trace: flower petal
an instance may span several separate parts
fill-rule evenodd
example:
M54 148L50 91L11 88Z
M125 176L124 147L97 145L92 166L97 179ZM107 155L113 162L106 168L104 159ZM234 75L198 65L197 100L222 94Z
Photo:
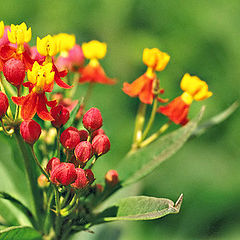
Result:
M46 121L53 121L54 119L51 115L47 109L46 104L47 104L45 96L45 94L38 94L38 98L37 111L37 115L42 119Z
M26 96L24 101L23 102L21 110L21 115L24 120L28 120L33 118L35 114L37 109L38 99L38 95L35 93L31 93Z

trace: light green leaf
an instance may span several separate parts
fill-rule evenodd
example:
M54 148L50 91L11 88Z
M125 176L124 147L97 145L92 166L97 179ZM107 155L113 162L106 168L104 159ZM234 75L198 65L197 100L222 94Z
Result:
M199 136L206 132L206 130L214 126L219 124L225 120L229 117L236 111L239 106L239 102L237 101L236 101L229 107L222 112L213 117L199 125L193 132L191 135L191 137Z
M158 140L130 155L127 155L120 163L117 169L121 181L121 185L125 186L133 183L144 177L160 165L164 161L170 157L180 149L188 139L192 133L196 128L198 123L202 117L204 110L204 106L197 116L185 126L178 129L173 132L166 135L158 139Z
M168 199L142 196L138 196L121 199L118 203L99 214L96 221L98 223L109 221L126 220L146 220L157 219L169 214L178 213L180 209L183 198L182 193L176 203Z
M71 110L70 117L67 123L65 124L64 129L66 129L71 126L73 125L75 118L79 110L82 103L82 101L78 101L78 103L72 111Z
M1 231L0 232L0 240L37 240L41 240L42 238L39 232L30 227L24 226L19 226L15 227L12 227L5 229Z

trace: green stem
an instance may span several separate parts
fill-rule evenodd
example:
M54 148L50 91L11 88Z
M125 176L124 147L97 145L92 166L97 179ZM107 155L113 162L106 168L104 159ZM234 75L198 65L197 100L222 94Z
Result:
M7 130L3 122L2 117L1 120L0 119L2 125L2 129L5 134L9 136L13 136L11 135L15 132L14 131L13 129L10 129L10 131Z
M149 131L151 128L154 121L157 109L157 98L155 98L153 102L152 110L150 118L146 127L143 133L142 139L146 139L145 138L149 132Z
M60 234L61 224L61 220L60 209L61 211L60 199L58 190L56 186L54 186L55 193L55 197L56 211L56 218L55 227L57 238L57 239L61 239L59 238Z
M96 155L93 160L88 168L88 169L92 169L92 168L94 165L98 157Z
M79 84L79 73L77 73L79 72L75 73L73 81L73 86L69 95L69 96L72 100L78 88Z
M15 120L17 120L19 116L19 112L20 108L18 104L16 107L15 116ZM17 96L20 97L21 95L21 86L17 87Z
M60 160L60 128L57 128L57 156Z
M20 131L15 131L15 137L23 156L25 167L30 188L32 196L33 203L36 217L37 217L39 225L40 230L42 226L42 213L43 209L42 194L40 188L38 187L37 180L37 175L32 162L33 161L33 157L29 148L25 142L23 140L19 132Z
M90 82L88 88L86 92L86 94L83 101L83 105L85 108L85 106L89 100L90 97L93 89L94 83L92 82Z
M168 122L161 127L157 132L153 134L139 145L140 148L142 148L146 146L157 139L159 136L160 135L165 132L168 128L170 126L171 122L170 121Z
M142 138L142 130L145 120L146 106L148 106L144 103L140 102L138 111L135 122L135 127L133 140L133 144L137 144L141 142Z

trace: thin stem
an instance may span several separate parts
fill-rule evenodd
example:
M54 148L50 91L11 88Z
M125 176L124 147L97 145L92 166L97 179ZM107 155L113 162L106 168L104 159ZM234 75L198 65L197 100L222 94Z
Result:
M60 128L57 128L57 156L60 160Z
M153 134L148 138L140 144L140 148L142 148L146 146L157 139L159 136L167 130L171 123L170 121L168 122L161 127L157 132Z
M56 231L56 235L59 236L60 232L61 218L60 212L61 208L60 203L60 199L58 190L56 186L54 186L55 194L56 211L56 224L55 222L56 226L55 224Z
M145 121L146 105L145 103L140 102L138 111L135 122L135 127L133 140L133 144L137 144L141 142L142 138L142 129Z
M88 169L92 169L93 166L98 158L98 156L95 156L93 160L88 168Z
M38 159L34 151L33 145L31 145L31 151L35 161L42 173L46 176L49 181L50 181L48 173L47 174L46 170L43 169L39 161L38 160Z
M79 85L79 74L77 71L74 76L73 83L73 87L70 92L69 96L72 100L76 92Z
M66 203L69 197L71 192L71 188L69 188L71 187L67 188L67 192L62 202L61 203L61 207L65 207L64 206Z
M14 130L12 129L9 131L7 130L3 122L2 117L1 120L0 120L2 125L2 129L5 134L9 136L11 136L14 132Z
M152 110L150 118L146 127L143 133L142 139L146 139L145 138L149 132L149 131L151 128L155 118L157 107L157 98L155 98L153 102Z
M15 120L17 120L19 115L19 112L20 108L18 104L16 107L15 116ZM21 95L21 86L17 87L17 96L20 97Z
M92 82L90 82L87 90L83 101L83 105L85 108L85 106L89 100L90 97L93 89L94 83Z

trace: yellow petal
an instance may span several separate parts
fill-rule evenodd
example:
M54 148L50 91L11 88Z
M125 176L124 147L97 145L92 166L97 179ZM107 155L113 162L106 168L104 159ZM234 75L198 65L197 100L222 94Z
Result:
M4 23L2 20L0 23L0 38L2 38L4 34Z

